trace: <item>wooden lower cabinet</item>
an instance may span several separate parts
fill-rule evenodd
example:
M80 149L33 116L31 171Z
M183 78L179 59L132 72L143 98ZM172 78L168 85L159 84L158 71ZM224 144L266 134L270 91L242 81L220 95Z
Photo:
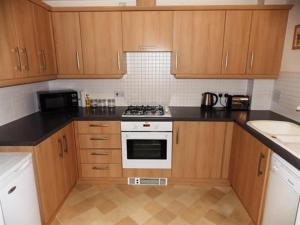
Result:
M73 124L70 124L53 135L34 148L34 155L36 163L36 171L41 212L43 224L48 224L54 216L60 206L73 186L75 185L77 177L76 157L75 153L74 138Z
M172 171L172 178L213 179L226 179L222 174L228 174L222 170L228 170L228 167L226 159L230 153L230 145L226 144L229 138L231 142L231 135L226 135L227 131L230 132L231 123L221 122L174 122L173 133L173 148Z
M238 196L254 222L257 225L261 224L266 185L268 176L268 172L270 157L270 150L264 145L245 130L237 125L235 125L233 133L232 151L231 155L230 170L229 176L232 187Z

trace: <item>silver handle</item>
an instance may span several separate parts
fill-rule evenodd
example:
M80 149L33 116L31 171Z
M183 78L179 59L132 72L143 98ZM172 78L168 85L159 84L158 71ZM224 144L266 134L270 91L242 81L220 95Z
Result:
M263 171L261 169L261 165L262 161L265 157L266 156L262 153L260 153L258 166L257 171L257 176L259 176L263 175Z
M89 155L97 156L100 156L109 155L109 153L98 153L94 152Z
M43 48L42 53L42 54L44 62L44 71L48 70L47 69L47 60L45 51Z
M100 140L98 141L105 140L109 140L109 138L105 137L101 138L91 138L89 139L93 141Z
M156 46L154 45L140 45L139 48L141 50L152 50L156 48Z
M176 50L175 55L175 68L177 71L178 65L178 54Z
M12 49L12 52L15 52L16 60L16 65L15 69L18 71L21 71L22 67L21 69L21 65L20 52L18 47L14 48L16 49Z
M176 140L176 144L179 144L179 128L177 129Z
M109 127L109 125L105 125L99 124L100 125L96 124L91 124L88 126L93 127Z
M121 52L117 51L117 60L118 70L120 71L121 70L120 59L120 53Z
M250 66L251 72L253 69L254 57L254 53L252 50L251 55L251 59Z
M45 71L45 63L43 54L43 50L40 50L39 52L41 63L40 67L42 71Z
M108 166L104 167L97 167L95 166L91 168L94 170L107 170L110 168Z
M28 53L26 48L22 49L21 52L25 54L26 62L25 67L24 65L24 70L25 70L29 71L30 67L29 69L29 62Z
M67 153L68 153L68 144L67 139L65 135L63 135L64 148L64 152Z
M79 53L80 52L76 51L76 56L77 66L77 70L80 71L80 64Z
M227 70L228 66L228 61L229 53L227 50L225 61L225 70Z
M60 147L59 157L62 158L63 158L63 151L64 153L63 149L63 145L61 139L58 139L58 143Z

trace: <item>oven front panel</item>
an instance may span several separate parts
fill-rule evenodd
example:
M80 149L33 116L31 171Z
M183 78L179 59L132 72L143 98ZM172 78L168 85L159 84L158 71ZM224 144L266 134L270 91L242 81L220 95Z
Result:
M157 169L166 168L171 168L172 140L172 132L122 132L122 154L123 168L150 168Z

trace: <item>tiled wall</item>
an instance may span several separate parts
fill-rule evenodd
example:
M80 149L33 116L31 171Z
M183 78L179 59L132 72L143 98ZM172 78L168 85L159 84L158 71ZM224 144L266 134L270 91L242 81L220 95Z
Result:
M109 98L114 97L114 91L121 91L125 94L124 98L117 98L117 105L136 104L158 104L176 106L200 106L201 98L201 94L206 91L227 93L234 94L245 94L247 91L247 80L231 80L213 79L209 80L201 79L187 79L189 80L176 79L170 73L170 53L161 52L159 53L127 53L127 74L123 79L117 80L58 80L49 82L50 89L55 89L72 88L78 90L84 90L91 94L91 97Z
M38 110L38 107L35 95L36 91L48 89L48 85L46 81L41 83L37 83L35 84L15 86L13 87L0 88L0 125L2 125L30 114Z

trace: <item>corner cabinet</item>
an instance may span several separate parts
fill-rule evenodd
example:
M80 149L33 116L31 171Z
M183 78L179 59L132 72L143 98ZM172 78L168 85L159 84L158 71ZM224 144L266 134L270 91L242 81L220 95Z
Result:
M183 180L187 178L192 179L204 179L227 180L228 176L231 137L233 124L224 122L185 122L174 122L173 145L172 174L172 178L177 178Z
M48 224L53 218L55 214L76 182L77 176L76 154L73 125L72 123L54 134L33 149L36 163L36 172L38 187L38 191L40 199L40 207L43 224Z
M256 225L260 225L263 212L263 206L265 195L270 157L270 150L250 134L246 131L237 125L234 125L233 137L229 176L231 184L250 216Z

